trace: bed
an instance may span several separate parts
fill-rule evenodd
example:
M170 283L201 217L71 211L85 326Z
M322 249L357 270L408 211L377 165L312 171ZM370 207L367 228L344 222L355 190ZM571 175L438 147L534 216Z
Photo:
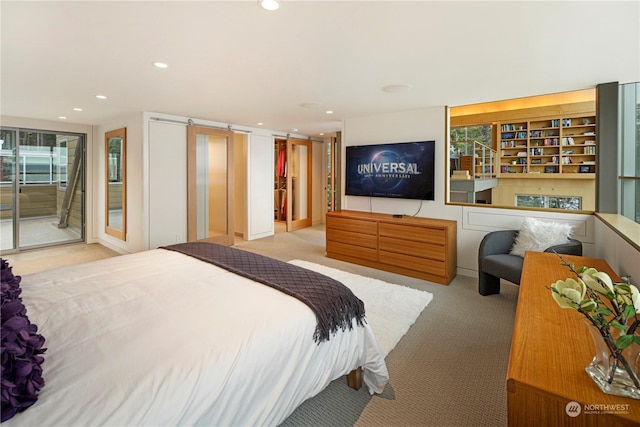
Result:
M315 314L305 303L280 291L212 264L173 250L157 249L44 272L21 277L22 297L29 319L46 339L43 365L45 385L32 406L5 422L4 426L167 425L277 425L293 412L299 404L323 390L330 382L359 368L365 385L371 394L381 393L388 379L386 364L368 324L338 330L326 341L313 340L318 323Z

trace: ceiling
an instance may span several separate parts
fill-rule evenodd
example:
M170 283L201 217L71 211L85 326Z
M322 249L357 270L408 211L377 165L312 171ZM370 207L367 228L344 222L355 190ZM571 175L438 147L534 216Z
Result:
M110 123L122 116L148 111L249 126L316 136L340 130L343 119L446 105L454 106L589 88L599 83L640 81L640 1L613 2L483 1L286 1L275 13L260 9L255 0L215 1L104 1L0 1L1 26L1 79L0 106L2 115L94 125ZM384 86L401 85L406 90L384 92ZM169 64L165 70L153 67L154 60ZM108 96L104 101L94 97L100 94Z

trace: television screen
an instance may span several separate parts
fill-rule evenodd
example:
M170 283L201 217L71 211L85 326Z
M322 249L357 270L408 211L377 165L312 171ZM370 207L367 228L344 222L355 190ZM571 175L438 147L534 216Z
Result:
M346 195L411 199L434 200L434 173L435 141L420 141L372 145L354 146L346 146Z

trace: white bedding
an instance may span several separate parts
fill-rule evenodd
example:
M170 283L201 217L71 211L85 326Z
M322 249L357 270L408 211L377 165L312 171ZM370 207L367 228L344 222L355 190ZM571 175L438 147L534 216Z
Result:
M24 276L21 283L23 300L30 320L46 339L43 369L45 385L34 405L2 426L62 426L259 425L279 424L303 401L317 394L333 380L361 365L364 370L364 381L370 393L382 392L388 378L386 366L370 327L354 327L352 331L340 332L319 346L313 339L316 322L313 312L303 303L276 290L180 253L159 249Z

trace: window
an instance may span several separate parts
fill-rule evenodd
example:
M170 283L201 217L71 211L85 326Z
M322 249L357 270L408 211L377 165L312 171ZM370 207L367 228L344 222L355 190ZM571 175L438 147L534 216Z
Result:
M621 137L620 156L621 163L619 176L620 196L620 214L640 224L640 82L620 85L620 133Z
M56 150L54 157L54 163L56 166L55 175L54 179L58 182L58 187L62 190L66 188L67 182L68 161L67 140L66 138L62 138L57 141L57 145Z
M515 205L519 207L528 207L552 209L577 210L581 210L581 198L573 196L559 196L537 195L516 195L515 200Z
M450 128L450 146L451 154L464 155L473 155L473 141L477 142L489 148L492 148L492 128L491 124L484 124L482 125L455 127Z

